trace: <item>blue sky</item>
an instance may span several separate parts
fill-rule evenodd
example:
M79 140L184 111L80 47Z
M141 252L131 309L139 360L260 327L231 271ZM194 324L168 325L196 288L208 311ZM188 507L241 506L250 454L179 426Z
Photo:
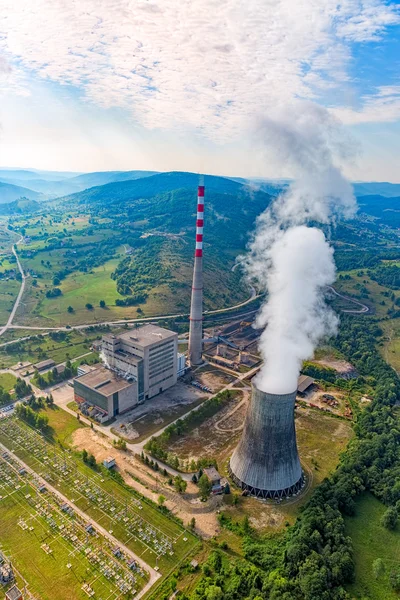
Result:
M54 1L3 0L0 18L0 165L79 171L117 169L191 170L243 176L292 177L292 167L268 140L259 135L264 118L275 119L282 127L296 131L311 103L321 106L325 113L317 112L334 158L350 179L400 181L398 165L400 157L400 35L399 4L377 0L297 0L227 0L223 3L212 0L86 0Z

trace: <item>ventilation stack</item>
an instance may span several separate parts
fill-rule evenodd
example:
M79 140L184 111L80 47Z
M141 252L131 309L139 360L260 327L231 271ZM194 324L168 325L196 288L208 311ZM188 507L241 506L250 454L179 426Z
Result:
M196 240L192 289L190 318L189 341L189 360L191 366L196 366L202 364L203 312L203 267L202 263L203 259L203 236L204 214L204 178L200 175L198 190L197 209L196 232Z
M230 473L235 483L243 490L247 491L251 495L262 498L284 498L295 494L300 491L304 484L304 476L301 467L297 448L294 415L296 392L282 395L266 393L258 389L253 382L252 387L252 395L246 416L242 437L231 458L229 468Z

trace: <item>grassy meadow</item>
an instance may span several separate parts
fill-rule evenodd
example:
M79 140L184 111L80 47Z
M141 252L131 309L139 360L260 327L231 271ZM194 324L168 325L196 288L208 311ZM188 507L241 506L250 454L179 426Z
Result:
M353 598L365 600L398 600L399 595L390 588L389 577L390 572L393 567L400 567L400 526L393 531L388 531L379 522L387 508L370 494L365 494L356 502L356 516L346 519L347 534L351 536L353 543L356 568L356 576L355 583L349 587L349 591ZM376 579L372 567L374 560L382 558L385 568L385 573Z

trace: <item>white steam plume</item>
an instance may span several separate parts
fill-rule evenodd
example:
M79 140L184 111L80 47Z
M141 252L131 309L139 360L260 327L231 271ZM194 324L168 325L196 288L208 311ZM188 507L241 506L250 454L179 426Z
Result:
M310 103L299 103L297 107L271 119L264 119L258 129L260 135L272 146L279 157L290 165L295 174L294 182L258 219L255 233L244 261L247 274L268 296L257 317L256 326L264 329L259 344L264 364L255 381L260 390L277 394L292 393L297 387L297 378L303 361L312 356L315 346L324 336L334 334L337 324L337 316L325 305L324 294L326 286L334 282L335 274L333 251L321 230L307 225L310 221L330 224L340 217L349 218L355 213L356 203L351 186L345 179L334 162L334 153L344 156L346 147L341 143L338 126L324 109Z

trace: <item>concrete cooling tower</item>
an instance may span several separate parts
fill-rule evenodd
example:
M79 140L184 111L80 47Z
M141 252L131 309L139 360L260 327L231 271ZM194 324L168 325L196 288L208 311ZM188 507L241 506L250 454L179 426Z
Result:
M296 392L282 395L266 393L260 390L253 384L251 401L247 412L242 437L231 458L229 468L230 473L234 481L241 489L246 491L251 495L262 498L282 498L298 493L304 484L304 479L297 448L294 415Z

